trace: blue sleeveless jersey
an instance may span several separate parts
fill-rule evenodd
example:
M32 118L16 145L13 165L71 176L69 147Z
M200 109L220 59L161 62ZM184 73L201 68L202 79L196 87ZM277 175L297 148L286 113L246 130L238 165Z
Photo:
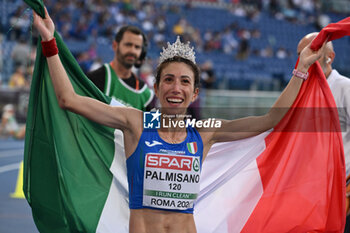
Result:
M187 213L193 213L194 203L199 192L199 186L203 149L203 145L202 140L198 132L195 128L187 128L187 137L182 143L176 144L171 144L164 141L159 135L157 130L144 129L136 149L132 155L127 160L127 171L129 190L129 205L130 209L152 208Z

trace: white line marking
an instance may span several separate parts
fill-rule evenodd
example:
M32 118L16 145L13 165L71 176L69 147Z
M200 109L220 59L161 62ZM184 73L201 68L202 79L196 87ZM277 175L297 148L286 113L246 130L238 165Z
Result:
M7 165L0 167L0 173L4 173L5 172L19 169L21 162L17 163Z
M0 139L0 149L5 150L16 149L20 148L24 148L24 142L5 142Z
M23 157L24 151L24 149L12 149L14 150L10 150L0 151L0 158L8 157L17 156Z

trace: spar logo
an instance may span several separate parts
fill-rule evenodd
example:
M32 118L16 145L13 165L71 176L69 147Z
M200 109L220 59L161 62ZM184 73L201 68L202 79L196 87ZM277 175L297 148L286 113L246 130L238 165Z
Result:
M195 172L199 171L200 165L199 160L197 157L187 156L174 156L170 155L154 154L147 154L146 157L146 167L153 168L171 169L173 170L192 171L192 167Z
M200 170L200 165L199 158L195 158L193 162L193 170L197 172Z

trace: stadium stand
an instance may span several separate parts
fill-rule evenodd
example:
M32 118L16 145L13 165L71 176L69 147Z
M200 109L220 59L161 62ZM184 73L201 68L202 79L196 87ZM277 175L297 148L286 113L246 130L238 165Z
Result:
M262 90L280 90L290 77L290 70L297 60L296 49L299 39L309 32L320 30L319 20L320 16L332 23L346 17L346 14L325 11L323 1L312 1L312 5L296 5L298 1L278 1L278 5L272 5L277 1L222 0L182 1L127 1L77 0L73 1L61 0L45 1L48 8L60 32L66 43L80 63L84 63L84 70L94 61L79 61L80 55L87 52L93 43L96 48L97 56L104 61L109 61L113 56L110 46L114 33L119 26L129 23L142 27L150 39L148 62L155 67L157 63L156 59L166 41L175 41L174 29L180 31L184 40L190 40L197 49L198 64L210 59L213 63L216 76L215 88L249 90L253 89ZM1 31L3 38L1 45L2 57L10 57L12 48L20 35L31 38L29 24L21 24L22 19L29 19L31 13L27 12L23 2L19 0L1 2ZM349 39L345 38L334 43L337 56L334 67L344 74L349 76L350 72L349 61ZM3 67L1 81L4 86L15 68L9 59L2 59ZM231 47L224 49L224 44L230 42ZM327 5L328 9L338 9ZM15 29L20 32L12 33ZM295 2L294 5L287 4Z

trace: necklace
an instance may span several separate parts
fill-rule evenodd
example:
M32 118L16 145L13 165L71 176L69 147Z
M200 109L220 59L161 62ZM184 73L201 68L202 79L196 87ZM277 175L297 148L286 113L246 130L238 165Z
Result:
M166 136L165 138L166 140L165 141L171 144L178 144L178 141L180 140L176 139L175 139L171 137Z
M162 135L162 138L164 138L163 140L171 144L176 144L180 143L185 140L185 139L187 135L187 134L186 132L185 138L172 138L172 137L165 134Z
M168 143L173 144L178 144L178 141L174 139L170 138L167 138L171 141Z

